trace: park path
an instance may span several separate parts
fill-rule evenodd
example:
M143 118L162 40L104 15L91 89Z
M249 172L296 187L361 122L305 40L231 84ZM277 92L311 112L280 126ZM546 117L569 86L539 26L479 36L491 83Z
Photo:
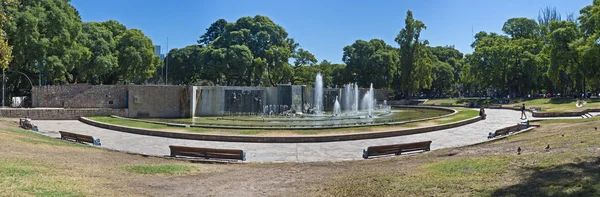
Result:
M164 156L170 154L168 145L179 145L201 147L238 149L246 150L246 157L248 162L306 162L329 161L357 160L362 159L362 150L369 146L394 144L432 140L431 149L438 149L464 146L487 141L488 133L504 127L511 126L521 122L519 111L495 109L486 109L487 119L471 124L455 128L405 136L351 141L313 143L252 143L230 142L204 141L166 138L133 134L99 128L74 120L33 120L34 124L38 125L41 133L56 138L60 137L59 130L94 136L101 139L102 147L115 150L151 155Z

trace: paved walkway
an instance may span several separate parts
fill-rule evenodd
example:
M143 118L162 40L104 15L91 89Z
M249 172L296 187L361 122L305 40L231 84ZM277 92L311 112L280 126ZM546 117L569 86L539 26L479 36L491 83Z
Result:
M303 162L326 161L357 160L362 158L362 150L369 146L395 144L429 140L433 141L430 148L435 149L464 146L486 141L488 133L504 127L515 125L520 122L520 112L511 110L486 109L487 119L482 121L456 128L449 129L413 135L374 139L337 142L313 143L249 143L202 141L166 138L133 134L104 129L88 125L75 120L51 121L37 120L33 121L40 129L43 134L57 138L61 135L57 132L61 130L94 136L101 139L102 147L110 149L153 155L165 156L169 154L169 145L178 145L204 147L240 149L246 151L246 157L248 162Z

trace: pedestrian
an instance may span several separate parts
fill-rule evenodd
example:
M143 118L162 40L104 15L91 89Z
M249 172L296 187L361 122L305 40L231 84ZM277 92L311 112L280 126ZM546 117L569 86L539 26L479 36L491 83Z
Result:
M527 116L525 112L526 107L525 109L525 104L523 103L521 108L522 114L521 115L521 119L527 119ZM523 118L524 115L525 118Z

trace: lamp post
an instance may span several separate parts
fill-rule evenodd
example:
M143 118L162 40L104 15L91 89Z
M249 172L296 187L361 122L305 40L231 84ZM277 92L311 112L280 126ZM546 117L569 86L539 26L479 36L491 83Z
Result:
M5 105L5 84L6 80L5 75L6 70L4 69L3 68L2 79L2 106L4 109ZM33 84L31 80L26 74L19 71L7 71L10 72L15 72L21 74L26 77L26 78L29 82L32 89L33 88Z

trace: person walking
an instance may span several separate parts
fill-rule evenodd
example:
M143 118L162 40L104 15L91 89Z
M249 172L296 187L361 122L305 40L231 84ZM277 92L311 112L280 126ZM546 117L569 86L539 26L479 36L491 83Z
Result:
M526 107L525 109L525 104L523 103L521 108L522 114L521 115L521 119L527 119L527 116L525 112ZM523 118L524 115L525 118Z

